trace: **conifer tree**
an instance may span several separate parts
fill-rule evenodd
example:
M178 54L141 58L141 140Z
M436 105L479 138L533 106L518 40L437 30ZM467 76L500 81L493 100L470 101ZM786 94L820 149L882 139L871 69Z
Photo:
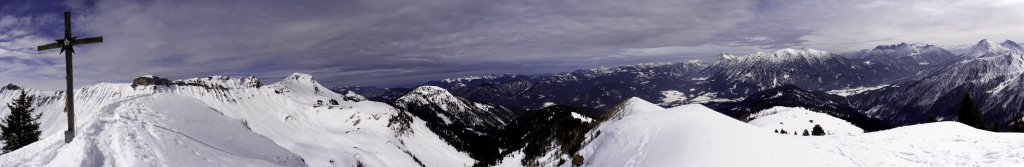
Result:
M32 115L33 110L32 105L35 97L27 96L26 92L22 91L19 97L15 99L7 106L11 112L2 121L2 125L0 125L0 131L2 131L2 135L0 135L0 140L4 141L6 145L2 149L2 153L7 153L28 145L39 140L40 133L38 120L41 115Z
M980 129L985 129L980 110L979 108L972 99L969 94L965 94L958 110L958 115L957 120L962 123L975 128Z
M816 124L812 129L812 133L810 133L814 136L822 136L826 135L826 133L822 127L820 125Z
M1008 126L1008 131L1017 132L1024 132L1024 113L1017 113L1013 118L1013 119L1010 123L1009 128Z
M805 129L802 134L804 136L808 136L811 134L808 132L809 131Z

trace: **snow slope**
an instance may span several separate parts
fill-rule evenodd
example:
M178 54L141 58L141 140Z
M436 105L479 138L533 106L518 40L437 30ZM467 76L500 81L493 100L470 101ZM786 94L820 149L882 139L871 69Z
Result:
M175 95L160 94L136 97L113 103L100 112L94 113L82 120L87 123L80 130L80 137L65 146L62 133L48 135L43 140L0 157L4 165L23 166L234 166L305 166L302 158L277 145L272 141L248 130L239 120L226 117L196 100L191 98Z
M311 76L304 74L293 74L279 83L263 86L248 78L235 78L213 77L179 80L173 85L146 85L134 87L128 84L115 84L107 83L84 87L76 91L77 139L66 146L62 141L67 118L60 111L63 101L62 92L28 90L43 100L37 101L37 112L42 112L41 125L44 139L29 146L27 150L0 155L0 164L20 164L32 166L39 164L80 164L104 162L85 166L150 166L144 163L173 166L178 162L191 162L202 155L217 155L222 158L208 164L239 164L234 162L250 162L254 158L264 158L267 163L251 165L260 166L300 166L304 165L317 166L353 166L358 163L371 166L468 166L475 162L467 155L454 149L429 130L420 119L401 112L384 103L368 101L348 101L345 96L335 93L317 83ZM117 141L122 139L129 140L140 147L120 147L102 148L108 141ZM187 110L213 116L201 119L188 115L178 115L177 110ZM17 90L0 90L1 102L8 103ZM200 154L192 157L176 154L165 156L154 153L190 152ZM123 132L145 132L156 131L161 133L132 136L119 134ZM283 161L276 157L289 157L289 155L302 157L300 161ZM247 147L256 151L232 150L232 144ZM179 146L168 145L160 147L175 139L185 142ZM253 141L222 141L233 136ZM159 129L168 129L180 132L175 136ZM117 137L92 137L104 134L118 134ZM78 150L83 153L66 152L61 149ZM332 100L340 101L337 105L327 103ZM117 143L113 144L120 146L133 146Z
M802 134L803 131L811 131L815 125L820 125L825 130L826 134L854 134L863 133L864 130L846 121L829 115L824 113L816 112L800 107L785 107L777 106L753 114L748 117L749 123L755 126L763 128L767 131L784 130L790 133L798 133Z
M977 130L958 123L946 122L917 125L870 133L826 136L804 136L780 135L733 119L698 104L685 105L667 109L631 101L642 106L622 107L631 111L622 111L622 119L609 119L587 134L591 139L578 154L582 156L583 166L801 166L995 166L1018 165L1024 163L1024 133L994 133ZM561 166L571 166L567 163Z
M798 141L751 126L697 104L690 104L667 109L651 107L626 107L622 113L630 113L619 119L610 119L591 132L595 138L578 153L584 157L584 164L588 166L842 166L843 161L832 161L843 158L832 154L816 154L813 148ZM636 104L651 106L637 102Z

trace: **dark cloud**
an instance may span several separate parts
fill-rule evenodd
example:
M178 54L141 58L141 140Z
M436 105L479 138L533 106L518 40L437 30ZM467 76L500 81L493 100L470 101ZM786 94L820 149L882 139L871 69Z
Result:
M128 81L136 76L152 74L175 78L215 75L255 75L272 81L294 72L313 73L321 82L331 85L367 85L390 86L407 85L440 78L491 73L545 73L600 66L648 62L710 60L719 52L748 52L786 47L822 47L826 49L848 49L872 43L911 39L923 35L889 36L902 26L920 28L929 23L897 18L876 19L884 23L909 22L904 25L884 26L869 23L873 20L860 17L865 15L878 17L886 12L864 12L874 8L888 9L895 2L853 1L644 0L636 1L606 0L533 0L511 1L445 0L335 0L289 1L267 0L229 1L184 0L176 1L134 0L90 0L62 3L74 12L76 33L81 36L102 35L107 39L104 44L77 47L76 75L81 84ZM34 14L0 14L0 52L0 69L0 78L32 83L55 89L60 87L62 75L63 61L53 52L42 53L31 51L34 45L59 37L59 29L48 28L59 25L60 8L26 9L21 12ZM19 21L16 28L2 26L5 21ZM989 9L968 4L959 6L972 10ZM40 5L0 5L2 9ZM19 30L25 30L30 34L13 37ZM1001 26L984 20L976 23ZM856 25L878 26L865 28ZM911 1L898 3L925 3Z

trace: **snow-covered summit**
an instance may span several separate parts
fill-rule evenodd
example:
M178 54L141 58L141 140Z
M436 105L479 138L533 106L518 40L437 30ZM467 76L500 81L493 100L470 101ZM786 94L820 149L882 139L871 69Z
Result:
M1015 42L1011 40L1007 40L999 44L997 44L986 39L983 39L971 48L964 56L971 57L984 57L998 55L1004 55L1009 54L1020 55L1024 54L1024 49L1020 45Z
M446 89L435 86L420 86L407 93L407 94L397 99L396 103L402 104L413 103L422 105L431 104L437 104L445 110L449 110L448 106L462 107L455 110L464 110L464 108L469 106L461 105L454 105L460 103L459 99L446 90Z
M844 56L850 58L859 60L861 64L870 65L881 65L880 68L890 68L899 70L908 73L912 73L935 66L944 64L952 61L958 59L957 55L943 48L931 45L920 43L901 43L890 45L881 45L869 50L863 50L856 52L845 54Z
M812 111L801 107L790 107L776 106L755 113L748 116L747 120L752 120L747 123L766 129L766 131L776 131L777 134L779 130L784 130L790 133L799 133L805 130L811 132L814 126L821 126L827 135L840 134L856 134L863 133L864 130L843 119L837 118L824 113Z
M721 53L719 61L770 61L772 62L789 61L800 59L816 60L817 59L826 59L835 57L835 55L829 52L808 48L797 49L791 48L786 48L771 52L757 52L741 56L734 55L726 53Z
M309 94L324 95L332 97L343 98L343 96L332 91L328 88L322 85L314 79L312 75L300 73L293 73L285 78L279 82L268 86L271 88L276 90L276 92L284 93L303 94Z
M472 127L489 129L496 128L506 125L512 118L512 113L505 108L468 100L454 95L443 88L435 86L421 86L416 88L395 100L394 104L400 109L408 111L429 121L433 117L440 119L439 123L448 124L459 124Z
M734 119L698 104L691 104L664 109L646 107L650 111L628 115L620 119L607 120L587 133L588 138L578 153L581 166L870 166L1003 166L1024 163L1024 144L1024 134L1012 133L993 133L968 127L956 122L942 122L917 125L870 133L826 136L806 136L777 134Z
M468 82L476 80L485 80L489 79L506 78L514 77L517 75L509 73L505 73L503 74L490 74L482 76L470 76L451 78L442 79L441 82L449 83L458 82Z
M231 89L261 87L262 85L259 79L254 76L244 77L217 76L216 76L209 76L211 77L192 78L190 79L176 80L175 83L190 84L212 87ZM155 78L153 75L148 78Z
M631 97L617 105L604 114L602 120L620 119L624 117L638 113L642 113L655 110L660 110L664 108L637 97Z

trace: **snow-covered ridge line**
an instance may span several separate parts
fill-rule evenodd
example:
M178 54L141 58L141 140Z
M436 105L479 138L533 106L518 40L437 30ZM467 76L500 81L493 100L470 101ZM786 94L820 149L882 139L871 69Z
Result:
M467 76L452 78L446 78L441 80L441 82L447 83L460 82L468 82L476 80L484 80L500 78L507 77L513 77L517 75L515 74L508 73L504 73L502 74L491 74L480 76Z
M409 103L423 105L432 104L436 104L440 106L442 110L451 111L462 111L469 107L461 103L458 98L446 90L442 88L435 86L420 86L407 93L406 95L401 97L397 99L395 103L400 104L405 104ZM457 108L447 108L449 107L459 107Z
M1024 47L1022 47L1017 43L1011 40L1007 40L1001 43L997 44L986 39L980 41L967 52L964 56L971 57L978 57L995 56L1009 54L1019 55L1024 54Z
M755 52L750 54L739 56L741 55L733 55L728 53L724 53L720 54L719 60L730 61L740 61L753 59L762 60L766 60L775 62L780 61L791 60L800 58L811 59L815 59L832 57L836 56L827 51L823 51L809 48L796 49L790 48L785 48L770 53L766 52Z
M193 81L197 84L169 85L160 84L131 86L127 83L102 83L76 89L76 127L83 129L72 144L63 144L63 132L67 126L65 114L59 111L63 106L62 92L25 89L38 99L56 99L37 101L36 111L42 114L40 120L43 139L25 149L0 156L0 166L98 166L104 164L114 166L269 166L259 161L286 166L354 166L359 163L368 166L467 166L475 162L468 155L455 149L429 130L419 117L411 117L384 103L368 101L354 101L331 91L316 82L311 75L295 73L280 82L264 86L250 87L245 85L255 83L255 78L210 77L187 79L177 81ZM21 91L2 89L0 93L0 102L5 103ZM245 135L254 133L271 141L254 144L246 144L240 140L259 140ZM208 89L209 85L236 85L234 89ZM205 128L233 131L222 133L206 133ZM280 147L288 151L281 153L270 147ZM301 159L290 158L289 155L299 155ZM0 109L0 116L10 111ZM127 147L105 146L101 143ZM257 146L268 146L264 150Z
M637 99L630 99L625 108L645 111L627 114L620 118L606 120L588 133L588 138L576 159L584 166L809 166L1003 166L1024 164L1024 134L1014 133L994 133L972 128L957 122L943 122L922 124L869 133L826 136L807 136L778 134L737 120L698 104L685 105L666 109L655 106L644 107ZM741 162L735 159L742 156Z

